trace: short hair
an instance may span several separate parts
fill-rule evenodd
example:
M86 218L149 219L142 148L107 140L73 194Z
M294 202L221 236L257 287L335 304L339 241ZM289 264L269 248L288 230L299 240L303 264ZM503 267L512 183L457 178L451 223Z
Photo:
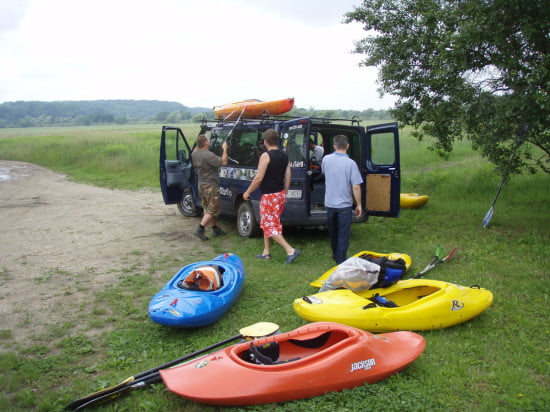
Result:
M263 136L265 141L271 146L278 146L279 142L279 136L277 132L273 129L269 129L264 132Z
M334 137L334 139L333 143L336 149L341 150L345 150L347 145L348 145L348 141L347 136L343 135L338 135Z
M205 146L208 139L206 135L202 134L197 137L196 142L198 148L201 149Z

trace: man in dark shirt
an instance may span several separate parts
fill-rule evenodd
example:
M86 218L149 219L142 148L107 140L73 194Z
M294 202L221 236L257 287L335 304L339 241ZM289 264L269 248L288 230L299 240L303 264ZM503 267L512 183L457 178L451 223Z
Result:
M209 150L210 140L204 135L199 135L196 142L197 146L192 153L192 162L198 174L199 192L204 212L202 219L194 235L204 241L209 240L205 233L205 227L211 224L213 231L213 236L219 236L227 234L222 229L217 226L216 218L219 214L220 208L219 173L219 168L227 164L228 157L227 148L227 142L223 143L222 148L223 152L221 157L216 155Z
M248 188L243 195L243 200L249 200L251 193L259 187L262 194L260 202L260 225L264 234L264 251L255 257L270 260L270 239L274 240L285 249L287 256L285 263L292 263L301 252L288 244L282 234L282 227L280 220L286 201L286 193L290 187L291 173L288 157L279 148L279 135L274 129L268 129L264 134L264 144L267 150L260 157L257 173Z

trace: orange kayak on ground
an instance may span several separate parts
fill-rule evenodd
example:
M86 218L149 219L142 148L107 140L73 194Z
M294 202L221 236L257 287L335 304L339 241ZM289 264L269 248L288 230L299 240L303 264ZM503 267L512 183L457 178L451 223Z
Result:
M182 365L160 371L161 376L168 389L179 395L198 402L216 405L247 405L280 402L311 397L379 381L403 369L417 358L425 349L425 342L422 336L412 332L401 331L377 335L351 327L331 322L318 322L303 326L293 331L231 346Z
M294 98L283 99L270 101L262 101L253 99L230 103L220 106L215 106L213 109L216 118L224 118L225 120L234 119L239 117L246 118L250 118L259 117L266 114L273 115L283 114L291 110L294 105Z

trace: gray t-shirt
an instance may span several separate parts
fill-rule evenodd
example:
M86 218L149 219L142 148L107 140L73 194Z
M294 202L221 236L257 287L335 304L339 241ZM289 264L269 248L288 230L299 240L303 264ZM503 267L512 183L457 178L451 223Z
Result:
M324 150L322 146L316 145L312 151L311 160L320 164L322 163L322 159L324 154Z
M199 184L219 185L219 169L222 164L222 158L216 155L212 152L208 150L194 150L192 153L192 162L198 174Z
M353 198L352 185L362 184L363 180L357 165L347 154L335 152L323 158L322 166L322 170L325 176L325 206L332 208L344 208L353 206Z

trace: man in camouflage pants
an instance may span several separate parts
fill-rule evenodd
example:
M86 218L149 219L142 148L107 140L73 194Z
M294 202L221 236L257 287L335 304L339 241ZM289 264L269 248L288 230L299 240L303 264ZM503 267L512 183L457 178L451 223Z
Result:
M227 164L228 159L227 146L225 141L222 146L222 157L218 156L209 150L210 142L206 135L199 135L196 142L197 146L192 153L192 162L198 175L199 191L200 196L204 213L200 223L193 235L204 241L209 240L205 233L205 227L211 224L213 231L213 236L219 236L227 234L222 229L217 226L216 218L219 214L220 208L219 173L219 168Z

